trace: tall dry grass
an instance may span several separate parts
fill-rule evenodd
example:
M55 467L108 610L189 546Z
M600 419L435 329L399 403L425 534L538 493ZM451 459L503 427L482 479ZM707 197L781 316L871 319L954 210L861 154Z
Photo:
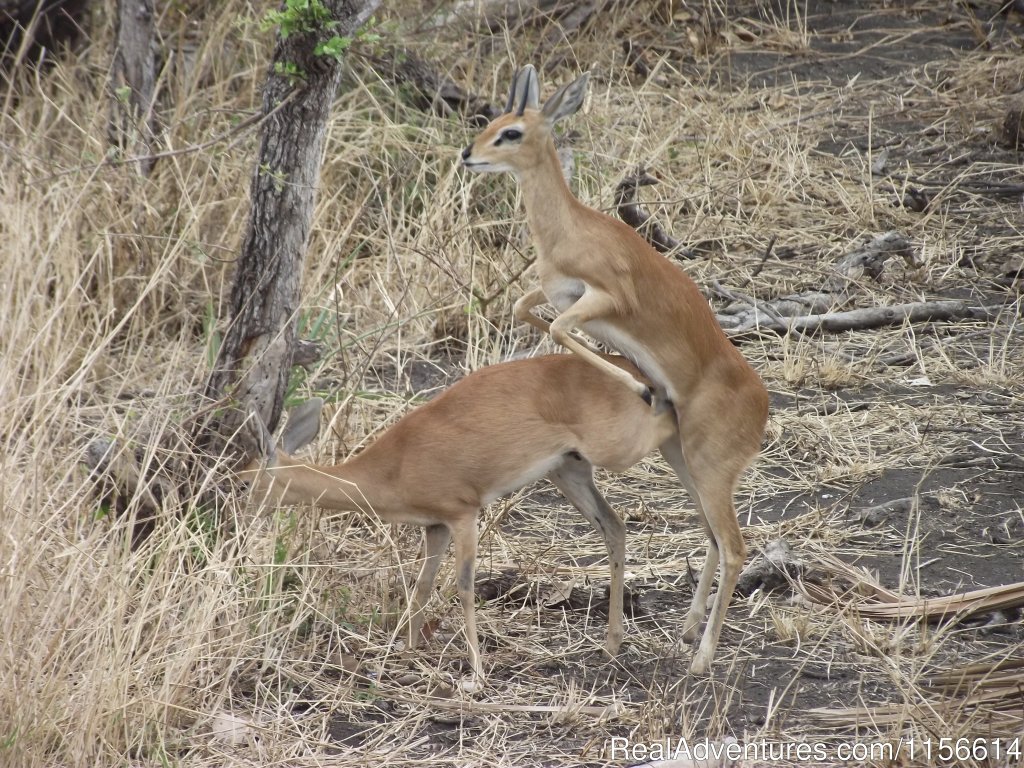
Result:
M163 156L150 177L143 179L107 143L109 39L101 22L91 43L43 72L15 76L1 116L0 205L2 311L0 315L0 431L3 435L0 605L3 617L0 671L0 762L11 765L108 764L130 757L148 765L175 761L226 712L255 704L264 714L258 726L273 754L288 755L287 736L320 739L325 725L297 722L285 705L293 686L281 665L338 658L339 636L365 634L395 588L394 560L408 554L409 536L397 542L378 528L326 548L311 535L317 516L257 511L225 488L216 509L197 503L226 480L215 472L161 499L161 518L146 544L133 552L129 544L137 498L118 519L80 464L85 446L96 437L112 437L147 468L179 457L163 455L153 436L178 428L196 406L191 398L204 378L225 316L224 301L246 216L257 134L232 128L256 112L271 41L247 4L224 1L188 23L169 10L160 22L171 57L160 78ZM463 314L472 302L471 288L501 278L486 251L472 248L483 208L474 211L454 159L468 134L457 121L432 118L405 106L390 86L358 64L347 79L334 112L308 260L301 324L307 333L325 341L331 353L308 378L340 401L332 427L351 449L399 415L410 397L407 366L426 359L440 313ZM508 353L488 318L468 312L468 366L476 367ZM509 190L494 185L509 212ZM337 560L348 580L324 566Z
M258 108L270 36L259 34L250 5L221 1L187 22L169 9L160 22L167 50L173 52L160 81L166 153L146 179L111 152L106 124L109 25L98 23L90 46L60 58L49 71L21 75L7 88L0 124L0 764L39 765L313 763L332 751L329 742L332 713L364 711L380 662L347 675L357 649L380 651L391 637L381 618L402 594L416 535L364 523L321 519L314 511L258 510L232 491L219 471L197 480L193 488L163 497L159 522L144 547L131 551L131 519L138 499L117 519L78 462L89 440L111 436L148 466L174 460L150 438L178 427L193 408L223 321L225 298L247 213L247 189L255 158L256 133L232 129ZM535 343L509 323L509 302L522 286L512 281L530 254L513 184L506 178L467 179L457 169L457 152L471 137L459 119L428 116L412 108L356 56L333 112L298 321L331 353L300 382L297 398L315 390L335 398L321 460L341 458L401 415L420 390L526 349ZM638 86L626 78L620 52L585 37L572 51L598 74L588 116L575 120L578 194L598 207L610 207L616 180L639 162L655 164L665 178L654 211L672 222L681 238L708 244L710 257L687 267L697 279L743 285L756 268L765 243L777 233L779 246L820 248L820 259L797 270L769 264L756 291L763 294L800 289L858 236L897 226L920 238L930 258L922 286L958 280L956 248L970 234L961 218L877 205L860 154L841 157L816 152L830 125L801 117L833 114L851 90L820 85L813 93L796 86L716 88L665 63ZM915 429L919 413L884 409L846 419L783 412L774 419L764 460L744 485L745 509L779 492L814 490L824 481L864 478L885 461L917 465L930 459ZM533 656L592 645L586 627L557 626L550 645L530 640L541 617L519 612L504 625L484 616L486 631L499 639L492 657L523 669L523 683L510 688L503 705L517 698L565 706L559 716L604 733L585 716L564 715L590 699L590 692L530 668L503 635L518 636ZM621 487L608 485L618 504L642 511L651 502L674 521L660 525L660 538L640 548L648 574L682 570L701 536L678 522L689 506L657 465ZM526 525L529 535L490 526L483 558L491 565L527 563L553 573L568 556L562 550L564 509ZM627 722L650 736L687 736L712 721L721 729L730 694L694 700L673 681L657 692L664 709L642 709ZM773 389L823 378L821 341L755 341L744 348ZM434 33L427 53L454 51L456 70L500 103L507 51L472 51L457 59L459 27ZM339 764L361 765L386 751L414 760L425 748L412 724L423 724L424 710L410 706L406 722L371 733L364 748L330 758ZM485 764L497 754L533 756L515 740L501 708L462 757ZM971 376L1001 384L1013 382L1020 352L1001 336L979 351ZM457 634L449 645L396 663L428 676L442 653L448 663L463 654ZM646 660L666 651L661 631L637 631L628 652ZM437 321L462 329L454 363L438 352ZM993 81L966 68L958 74L984 104L984 84ZM927 363L936 381L963 371L937 357ZM829 380L841 382L860 374L856 364L840 364ZM211 729L242 735L239 746L209 739ZM878 342L865 334L853 346L876 355ZM574 573L600 577L601 569L573 563ZM889 299L915 288L884 285ZM217 508L197 503L217 488Z

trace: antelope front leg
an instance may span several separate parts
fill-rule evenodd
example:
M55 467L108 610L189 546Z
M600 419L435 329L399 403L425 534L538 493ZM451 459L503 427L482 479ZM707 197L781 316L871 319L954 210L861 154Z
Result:
M527 323L545 335L550 334L551 324L533 314L532 309L547 302L547 298L541 288L535 288L520 298L514 305L513 313L516 320ZM599 354L595 348L580 339L572 337L578 344L595 354Z
M549 333L551 324L533 314L532 309L547 302L547 298L542 289L537 287L525 294L516 301L513 310L514 319L527 323L545 335Z
M555 341L575 353L580 355L592 365L618 380L641 397L650 406L654 400L649 386L639 381L627 372L604 359L598 353L573 337L571 331L592 320L598 320L615 315L615 306L612 297L589 289L580 299L551 323L550 334ZM617 350L621 353L627 350Z

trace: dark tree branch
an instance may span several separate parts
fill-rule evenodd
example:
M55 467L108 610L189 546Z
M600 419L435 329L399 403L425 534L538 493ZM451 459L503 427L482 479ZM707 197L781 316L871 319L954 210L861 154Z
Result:
M407 87L416 108L445 116L454 112L465 115L482 125L498 116L501 110L480 96L466 91L434 64L426 61L401 48L390 48L370 59L380 76L388 76L397 85Z
M657 179L652 176L641 166L621 180L616 188L616 210L620 218L635 229L659 252L683 258L693 258L694 254L687 249L681 248L680 243L665 231L636 200L637 189L642 186L650 186L658 183Z

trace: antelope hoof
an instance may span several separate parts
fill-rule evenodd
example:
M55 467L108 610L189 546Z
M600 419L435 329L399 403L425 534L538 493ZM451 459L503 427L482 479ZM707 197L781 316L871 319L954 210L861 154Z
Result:
M710 659L706 657L704 653L698 650L695 654L693 659L689 668L689 674L695 676L705 676L709 673L710 667Z

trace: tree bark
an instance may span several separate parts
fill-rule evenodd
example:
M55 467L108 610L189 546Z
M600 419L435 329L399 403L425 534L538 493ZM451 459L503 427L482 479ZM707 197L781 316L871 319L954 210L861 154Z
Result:
M114 143L140 157L138 169L141 176L148 176L156 161L151 157L153 132L152 128L156 78L155 17L153 0L119 0L117 7L118 27L114 59L113 88L114 96L112 105L111 132Z
M213 400L228 400L203 442L219 454L236 433L249 412L254 410L271 431L277 426L297 349L296 316L304 258L312 217L328 115L340 80L341 64L334 58L313 53L316 44L333 35L352 35L374 11L381 0L322 0L337 24L332 29L294 33L278 41L263 93L263 116L259 156L251 187L251 212L231 292L231 320L206 387L206 396ZM255 448L242 443L235 448L248 457Z

